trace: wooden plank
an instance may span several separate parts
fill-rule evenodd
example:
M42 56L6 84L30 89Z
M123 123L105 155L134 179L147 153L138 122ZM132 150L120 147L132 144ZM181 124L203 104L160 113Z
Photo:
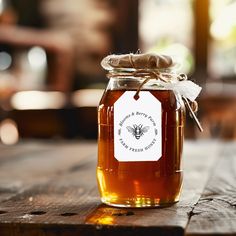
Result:
M96 165L96 145L81 145L80 148L76 148L71 145L54 146L51 151L44 152L40 155L25 157L13 162L7 162L2 166L0 166L0 179L7 178L7 184L19 178L23 186L30 185L25 190L0 203L0 228L1 236L10 235L79 235L121 235L122 233L126 235L183 235L189 219L189 215L193 207L197 202L208 178L212 167L218 156L220 148L219 143L190 142L186 142L184 155L185 163L185 172L184 185L182 195L180 202L167 208L145 209L122 209L106 206L100 203L96 185L95 171ZM86 157L78 157L84 151L90 154ZM11 168L16 171L10 172ZM211 153L207 152L210 148Z
M211 235L215 234L220 235L236 235L236 147L234 142L230 144L225 144L225 146L220 159L200 199L194 208L191 214L190 222L187 229L187 235Z
M28 142L9 147L7 148L1 145L0 170L0 202L8 199L11 197L23 192L33 186L46 182L52 177L60 175L61 172L77 168L77 164L79 163L78 168L84 163L88 156L94 155L96 152L96 146L94 142L88 143L67 143L39 142L37 143Z

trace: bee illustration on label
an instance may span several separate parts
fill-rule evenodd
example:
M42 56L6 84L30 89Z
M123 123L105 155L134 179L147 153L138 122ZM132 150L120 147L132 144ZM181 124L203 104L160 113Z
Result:
M140 137L144 135L144 133L145 133L149 130L149 126L142 127L144 126L141 124L138 125L134 124L133 127L129 126L126 127L129 132L133 134L133 135L137 140L141 138Z

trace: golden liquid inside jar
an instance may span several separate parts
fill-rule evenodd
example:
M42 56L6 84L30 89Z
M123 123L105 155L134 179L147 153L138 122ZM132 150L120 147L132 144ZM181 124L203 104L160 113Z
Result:
M114 104L122 95L126 90L136 91L139 82L135 79L129 78L124 81L120 79L110 79L109 85L102 98L98 110L99 135L98 138L98 153L97 180L102 202L109 205L123 207L150 207L168 205L176 202L179 200L183 176L183 172L181 166L181 162L184 134L185 110L182 99L176 95L173 91L145 86L143 90L148 91L157 99L161 102L162 142L162 157L157 161L144 161L120 162L114 156Z

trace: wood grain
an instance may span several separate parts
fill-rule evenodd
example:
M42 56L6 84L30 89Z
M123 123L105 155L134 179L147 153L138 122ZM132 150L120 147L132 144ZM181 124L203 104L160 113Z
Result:
M191 217L190 222L187 229L187 235L211 235L215 234L220 235L236 235L236 149L235 142L231 144L225 144L224 150L222 151L219 162L214 170L213 174L209 180L203 193L200 199L196 205L191 213Z
M6 148L4 152L8 158L1 157L0 172L0 187L9 191L7 195L0 192L0 236L11 235L121 235L183 235L194 206L198 201L221 149L221 146L214 142L186 142L184 156L184 163L185 173L183 190L180 202L169 207L164 208L142 209L122 209L106 206L101 204L97 190L95 174L96 162L96 144L78 143L45 144L37 145L33 144L33 150L26 144L20 145L13 150L9 147L9 154ZM19 148L19 155L17 155L17 148ZM10 189L15 189L11 193Z
M96 145L93 143L61 143L43 142L37 143L28 142L6 148L5 146L0 146L1 153L0 158L0 202L21 193L34 186L47 182L53 177L60 176L61 172L65 172L77 167L77 165L82 165L86 161L87 157L93 155L95 160L94 152L96 154Z

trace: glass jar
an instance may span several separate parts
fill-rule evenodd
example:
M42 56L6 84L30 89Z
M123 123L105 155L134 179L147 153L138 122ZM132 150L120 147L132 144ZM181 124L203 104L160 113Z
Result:
M98 144L98 154L97 177L98 184L102 202L109 205L121 207L150 207L166 205L174 203L179 200L182 183L183 175L181 164L184 137L185 107L181 96L171 90L166 89L158 84L155 80L150 80L141 87L140 86L145 78L130 76L115 76L110 78L109 83L100 102L98 110L98 123L99 127ZM144 104L145 112L133 110L128 104L126 100L115 110L115 106L125 94L135 94L140 88L139 96L147 95L150 100L150 107L146 109L145 107L149 106ZM123 126L124 139L119 139L119 145L124 145L124 158L120 160L115 154L117 144L115 138L121 130L115 128L115 113L121 115L123 109L131 112L121 121L117 125ZM159 146L153 143L148 141L148 133L156 123L159 123L159 130L154 128L153 135L159 135L159 139L152 139L161 141ZM160 116L160 120L150 119L149 112L152 112L152 117L158 117L158 112ZM136 149L128 147L140 142L140 148ZM135 115L139 116L139 121L128 124L128 121L135 120ZM142 118L146 123L146 127L142 123ZM145 147L145 142L150 144ZM152 149L152 153L147 152ZM154 160L150 155L154 155ZM135 159L135 155L137 155L137 160ZM130 159L131 155L133 159Z

